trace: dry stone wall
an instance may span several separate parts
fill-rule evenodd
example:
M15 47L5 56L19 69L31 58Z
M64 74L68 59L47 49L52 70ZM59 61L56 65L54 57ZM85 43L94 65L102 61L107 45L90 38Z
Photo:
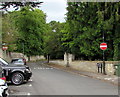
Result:
M28 62L28 57L21 53L13 53L15 52L11 53L11 58L21 58L24 57ZM29 58L31 59L29 60L33 61L42 60L46 58L43 56L33 56Z
M70 67L71 67L78 70L89 72L97 73L98 72L98 68L96 64L98 63L102 63L102 61L72 61L74 62L70 62ZM106 63L106 71L107 75L114 75L115 71L114 64L117 64L119 62L115 61L108 61L104 62ZM49 61L52 63L64 66L66 66L66 62L63 60L51 60L53 61Z

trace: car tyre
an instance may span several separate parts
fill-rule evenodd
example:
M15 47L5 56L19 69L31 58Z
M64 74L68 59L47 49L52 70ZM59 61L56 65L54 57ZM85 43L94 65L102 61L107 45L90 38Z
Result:
M23 83L24 79L24 77L22 73L16 72L18 73L13 73L12 75L11 82L15 85L19 85Z

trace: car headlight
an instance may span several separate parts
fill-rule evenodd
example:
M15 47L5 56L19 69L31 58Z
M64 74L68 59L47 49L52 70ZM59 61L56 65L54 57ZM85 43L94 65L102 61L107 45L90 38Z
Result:
M31 70L27 69L26 69L27 72Z
M24 70L29 73L30 73L30 70L28 69Z
M5 81L5 80L0 79L0 86L2 86L6 84Z

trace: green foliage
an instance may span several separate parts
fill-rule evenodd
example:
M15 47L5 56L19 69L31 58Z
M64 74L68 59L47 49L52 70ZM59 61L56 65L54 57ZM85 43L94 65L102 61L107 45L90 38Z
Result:
M41 10L35 9L34 11L30 11L28 7L25 7L23 8L19 11L12 12L14 13L14 15L15 25L19 33L19 37L17 43L17 51L22 52L26 55L28 56L39 55L43 54L43 34L45 30L45 15Z
M62 30L64 23L60 23L55 21L52 21L46 25L47 30L45 34L44 32L44 54L46 55L50 55L50 58L53 59L63 58L64 52L61 41L60 38L61 40L61 34L63 33L59 32Z
M114 3L102 2L96 3L98 2L91 3L83 2L85 3L77 2L69 2L68 4L67 11L68 9L67 15L67 19L66 24L70 26L64 29L68 29L66 30L68 31L64 30L63 33L64 35L62 39L63 41L63 45L66 45L70 52L74 54L80 58L90 60L102 59L102 52L99 47L100 43L104 42L103 41L103 32L105 36L104 43L105 41L108 45L108 48L105 53L106 55L106 60L119 60L120 51L119 51L120 37L118 34L120 30L118 29L120 26L120 7L119 9L120 3ZM67 42L64 40L68 40Z
M41 3L44 3L42 2L27 2L23 0L22 2L4 2L0 3L1 8L0 9L0 10L4 10L3 9L7 11L8 11L8 9L12 6L14 6L12 7L16 9L14 10L17 10L21 7L30 6L30 7L33 11L33 8L38 7L39 8ZM23 3L23 1L24 1L24 2Z
M16 29L14 25L13 26L14 22L14 19L12 18L13 14L9 13L10 14L5 13L7 14L3 14L2 21L2 41L3 43L7 43L9 46L8 51L14 51L16 47L14 44L18 37L18 34Z
M64 26L61 31L62 36L61 39L62 45L64 49L64 52L68 52L66 53L71 52L71 49L69 49L70 47L70 42L71 44L72 45L71 41L72 42L71 40L72 38L71 32L70 34L69 29L69 24L67 23L65 23Z
M94 2L87 3L89 2L68 2L66 23L61 23L54 21L49 22L51 23L46 24L45 21L45 14L40 10L36 9L33 11L30 6L23 7L20 11L16 11L12 12L7 15L5 15L3 21L4 41L11 41L13 44L17 39L17 45L14 45L10 47L12 51L13 48L20 52L24 52L27 56L38 55L42 54L46 55L50 55L50 57L54 59L57 58L63 58L63 55L65 52L74 54L76 57L76 59L93 60L102 60L102 50L100 50L100 43L105 42L108 44L108 48L105 52L105 56L106 60L120 60L120 33L119 35L120 29L120 3L118 2L100 2L92 3ZM8 31L13 34L15 38L8 39L13 36L9 36L7 39L8 36L7 36ZM103 41L103 33L105 37Z

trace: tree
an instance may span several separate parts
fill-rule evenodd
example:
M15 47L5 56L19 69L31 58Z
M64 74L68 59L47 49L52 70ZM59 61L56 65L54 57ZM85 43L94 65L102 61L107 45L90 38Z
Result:
M120 18L120 9L119 7L120 3L100 2L102 3L91 3L83 2L85 3L79 2L69 2L68 4L67 11L68 9L67 16L67 22L69 26L67 27L68 31L65 33L67 34L66 37L64 35L64 39L67 39L69 35L69 41L68 43L70 51L74 54L80 58L81 56L81 58L89 60L102 59L102 52L99 48L99 45L102 41L103 43L103 33L105 37L104 42L107 42L108 46L109 46L107 50L106 51L106 60L113 60L114 58L118 58L119 54L118 45L120 42L119 40L120 38L118 34L118 30ZM64 41L63 44L65 43Z
M7 44L8 46L8 50L6 51L11 51L11 52L15 50L16 48L16 47L15 43L18 38L19 34L18 36L19 32L18 34L17 30L14 25L14 19L12 18L13 14L11 13L8 14L8 13L4 14L2 16L2 42Z
M13 13L15 13L14 17L15 23L15 25L19 34L20 35L18 40L16 44L17 44L17 51L22 52L30 58L30 56L39 55L43 54L43 34L45 30L45 17L46 17L44 13L41 10L37 9L33 10L35 11L30 11L28 7L26 7L22 8L20 11L16 11Z
M55 59L62 58L63 59L64 52L62 47L61 40L61 30L63 27L64 23L60 23L55 21L50 21L52 22L48 23L46 29L47 27L47 31L48 32L44 33L44 51L46 55L50 56L51 59Z
M107 3L102 3L98 4L98 7L99 17L103 18L102 19L99 24L102 24L101 28L104 33L105 37L105 39L104 39L108 44L108 49L106 53L107 60L119 60L119 53L120 55L119 50L119 46L118 46L120 42L120 36L118 34L119 32L118 27L120 27L120 15L119 11L120 13L120 9L119 7L120 3L109 3L105 2Z
M97 47L98 45L96 42L96 38L100 36L97 36L99 32L96 31L95 28L97 24L96 24L97 22L96 11L97 13L96 6L94 3L84 3L78 2L80 3L72 2L69 3L68 4L67 11L68 9L67 17L67 21L69 25L69 29L68 33L69 32L71 37L71 41L69 42L69 46L71 50L71 53L75 54L78 58L79 56L80 60L82 58L86 59L90 59L94 57L96 52L96 54L98 53L98 49L96 49L96 45ZM98 43L100 41L98 40L97 40ZM94 39L95 41L93 41ZM82 57L80 58L80 56Z
M29 2L23 1L21 2L6 2L0 3L1 8L0 9L0 10L4 10L3 9L7 11L8 11L8 9L12 6L14 6L12 7L16 9L14 10L17 10L21 7L30 6L30 7L33 11L33 8L38 7L40 7L40 4L44 2Z

